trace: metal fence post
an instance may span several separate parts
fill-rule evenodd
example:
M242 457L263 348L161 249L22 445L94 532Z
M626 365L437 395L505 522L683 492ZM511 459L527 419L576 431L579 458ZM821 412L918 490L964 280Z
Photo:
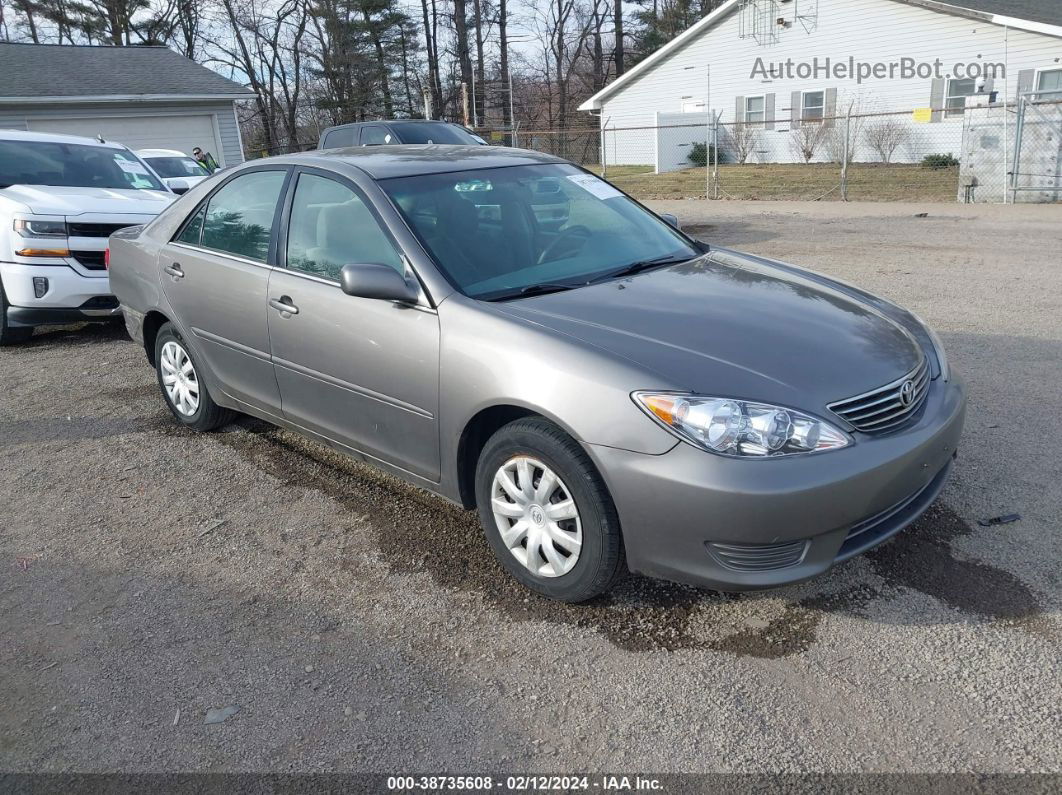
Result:
M842 201L848 202L848 166L850 158L851 134L851 106L849 106L845 117L844 140L842 151L841 178L841 195Z
M713 127L713 150L712 157L713 163L712 174L712 178L714 186L714 199L718 200L720 198L719 169L720 152L719 147L719 120L721 113L712 111Z
M608 123L611 117L607 117L604 122L601 129L600 139L601 155L601 174L602 178L607 178L607 140L606 136Z
M1019 184L1026 112L1027 100L1028 95L1019 94L1017 100L1018 109L1016 119L1015 138L1012 167L1010 178L1011 203L1016 204Z

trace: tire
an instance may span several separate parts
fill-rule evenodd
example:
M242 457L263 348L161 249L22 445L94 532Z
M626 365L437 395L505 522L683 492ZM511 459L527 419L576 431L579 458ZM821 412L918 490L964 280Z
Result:
M34 331L34 327L13 327L7 324L7 311L8 305L5 292L1 283L0 285L0 346L8 346L23 343L30 339Z
M231 421L235 413L215 403L200 376L201 371L180 334L171 323L166 323L159 329L155 343L155 356L157 379L165 402L176 420L186 427L203 432L213 430ZM176 388L176 397L171 397L171 388L166 382L177 370L181 370L180 384ZM184 366L186 362L190 371Z
M596 469L579 444L556 425L542 418L524 418L505 425L486 442L476 466L476 501L487 540L504 569L528 588L556 600L572 603L585 602L609 590L626 567L618 516L612 498ZM542 485L548 474L554 475L556 486ZM515 487L520 493L519 503L511 490ZM574 512L566 500L574 502Z

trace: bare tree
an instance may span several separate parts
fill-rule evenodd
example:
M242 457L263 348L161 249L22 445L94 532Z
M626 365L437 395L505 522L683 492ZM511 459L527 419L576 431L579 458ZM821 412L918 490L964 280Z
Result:
M736 162L740 164L746 164L749 158L755 150L759 140L758 128L754 125L745 123L738 123L726 128L726 135L730 149Z
M810 163L815 157L826 142L829 134L829 128L824 124L804 121L801 125L790 131L790 147L794 154L802 158L805 163Z
M868 125L863 135L863 139L869 148L878 154L884 164L890 164L897 149L910 138L910 127L899 119L889 118L880 120Z

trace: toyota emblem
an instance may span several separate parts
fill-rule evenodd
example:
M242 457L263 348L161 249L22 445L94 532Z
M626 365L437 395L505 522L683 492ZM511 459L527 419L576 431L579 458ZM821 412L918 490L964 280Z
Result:
M902 386L900 390L899 397L901 404L904 408L908 408L914 403L916 392L915 383L911 380L907 380Z

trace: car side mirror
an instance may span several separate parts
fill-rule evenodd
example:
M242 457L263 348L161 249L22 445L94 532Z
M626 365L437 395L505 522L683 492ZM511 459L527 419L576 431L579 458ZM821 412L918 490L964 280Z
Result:
M667 223L676 229L681 230L681 225L678 218L674 214L668 213L661 213L659 217Z
M181 179L171 179L168 184L171 191L178 195L186 193L190 188L189 183Z
M352 296L372 299L416 303L419 297L419 290L392 267L384 264L367 263L363 264L349 264L342 267L340 281L343 292Z

